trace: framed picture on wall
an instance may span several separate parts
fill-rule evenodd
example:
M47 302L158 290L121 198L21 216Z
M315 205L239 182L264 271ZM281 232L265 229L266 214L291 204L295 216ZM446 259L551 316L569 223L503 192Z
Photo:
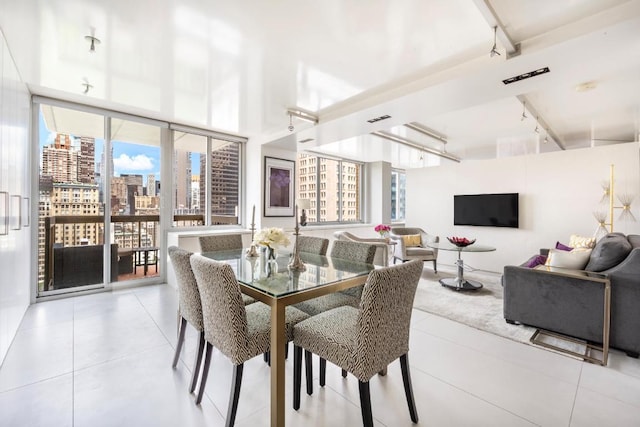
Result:
M265 157L265 169L264 210L264 217L294 217L295 162L293 161L269 157Z

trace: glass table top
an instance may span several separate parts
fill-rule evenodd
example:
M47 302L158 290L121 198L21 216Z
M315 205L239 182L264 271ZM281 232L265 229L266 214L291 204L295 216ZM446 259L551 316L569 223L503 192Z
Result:
M306 266L306 270L302 272L288 270L287 266L290 261L290 254L278 254L276 263L268 262L264 253L260 252L260 257L247 257L244 249L201 253L202 256L230 264L239 282L275 297L280 297L312 288L331 284L355 277L368 275L375 267L371 264L360 263L343 259L304 253L300 253L300 258Z
M452 244L448 242L441 242L437 243L428 243L427 246L431 248L444 250L447 251L475 252L487 252L494 251L497 249L494 247L474 244L464 247L459 247Z

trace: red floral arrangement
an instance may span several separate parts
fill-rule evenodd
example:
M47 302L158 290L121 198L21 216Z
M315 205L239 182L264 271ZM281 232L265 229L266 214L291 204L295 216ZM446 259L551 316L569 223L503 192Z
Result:
M380 234L383 237L390 232L391 228L390 226L384 224L380 224L376 226L375 226L374 230Z

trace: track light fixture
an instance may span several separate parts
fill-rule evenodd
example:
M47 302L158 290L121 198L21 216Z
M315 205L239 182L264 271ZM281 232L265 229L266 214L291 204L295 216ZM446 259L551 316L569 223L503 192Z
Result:
M492 48L490 52L490 57L494 57L496 55L500 56L501 55L499 51L498 53L497 46L497 26L494 26L494 42Z
M294 131L294 127L292 123L292 117L293 117L291 113L289 113L290 122L288 128L289 131L292 132Z
M94 54L96 45L98 45L102 42L99 39L92 35L86 35L84 39L90 42L90 45L89 52Z
M523 105L523 109L521 117L521 121L523 121L528 118L526 114L526 102L523 102L522 105Z
M536 116L536 125L534 131L535 133L539 133L539 124L538 120L539 120L538 116Z
M87 78L84 78L82 84L83 87L84 85L84 89L83 93L86 94L90 91L89 90L93 88L93 85L90 84Z

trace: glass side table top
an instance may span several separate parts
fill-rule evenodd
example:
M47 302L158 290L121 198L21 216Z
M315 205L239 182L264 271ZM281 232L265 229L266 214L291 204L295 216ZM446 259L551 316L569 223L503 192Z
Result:
M473 244L465 247L459 247L452 244L448 242L441 242L437 243L428 243L427 246L431 248L444 250L447 251L475 252L488 252L495 251L497 248L489 246Z
M436 249L448 251L455 251L459 253L456 261L457 271L457 276L454 278L444 278L439 280L441 285L458 291L475 290L481 289L483 287L482 283L472 280L464 279L464 264L460 254L463 252L487 252L496 251L495 247L486 246L473 244L465 247L459 247L448 242L442 242L438 243L430 243L426 246Z

